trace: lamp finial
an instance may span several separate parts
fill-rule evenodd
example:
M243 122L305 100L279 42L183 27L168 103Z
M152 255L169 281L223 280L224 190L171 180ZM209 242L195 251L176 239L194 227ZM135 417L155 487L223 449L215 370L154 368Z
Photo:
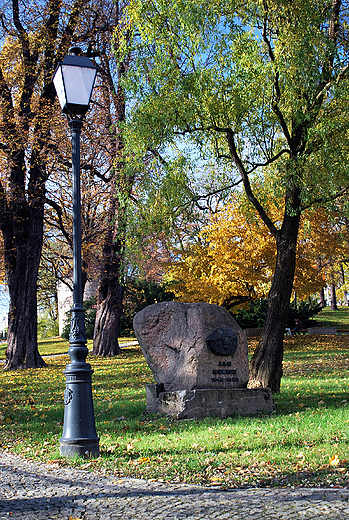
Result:
M78 46L73 46L69 48L69 53L73 55L78 56L82 53L82 49Z

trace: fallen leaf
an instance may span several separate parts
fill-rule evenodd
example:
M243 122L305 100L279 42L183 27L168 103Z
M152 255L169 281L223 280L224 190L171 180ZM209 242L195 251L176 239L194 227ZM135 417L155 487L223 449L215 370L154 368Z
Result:
M142 457L138 459L138 462L142 464L145 463L150 462L150 458L148 457Z
M299 452L296 456L296 458L304 458L304 453L303 452Z
M329 464L334 467L338 467L340 463L340 460L337 455L333 455L333 456L329 458Z

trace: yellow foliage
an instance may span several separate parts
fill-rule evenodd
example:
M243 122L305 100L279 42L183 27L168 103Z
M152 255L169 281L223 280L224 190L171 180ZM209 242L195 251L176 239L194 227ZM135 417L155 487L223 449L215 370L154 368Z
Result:
M312 212L305 215L302 220L303 226L299 234L297 266L298 277L302 271L304 261L311 262L316 268L318 272L318 278L321 279L322 286L337 282L339 275L339 263L346 260L348 252L348 244L349 240L348 231L342 222L340 213L333 211L329 211L319 208L316 212ZM312 291L310 286L308 293ZM304 280L304 285L307 285Z
M166 269L169 277L177 282L172 288L180 300L189 302L202 301L222 305L228 308L238 303L267 296L274 270L276 258L276 244L273 237L256 213L252 211L247 214L236 195L218 214L212 216L208 224L200 231L198 243L194 244L186 251L180 253L180 259L167 265ZM302 217L302 222L297 249L296 269L294 287L298 297L304 297L317 291L326 284L322 273L318 268L317 259L320 255L328 257L339 252L343 240L335 226L331 223L329 213L319 210ZM275 205L269 208L273 221L282 221L282 207Z
M274 239L267 231L263 223L257 218L247 218L241 209L237 198L224 207L222 211L212 217L208 225L203 228L199 236L200 241L183 254L180 261L171 263L167 267L167 271L171 278L180 282L174 286L177 296L186 301L205 301L230 307L233 302L265 296L273 272L276 255L276 249Z

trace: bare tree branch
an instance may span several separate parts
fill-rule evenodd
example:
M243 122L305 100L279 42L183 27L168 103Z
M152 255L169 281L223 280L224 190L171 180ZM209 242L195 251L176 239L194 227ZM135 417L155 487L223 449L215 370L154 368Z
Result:
M54 201L50 199L46 198L45 202L49 205L56 211L59 223L59 228L69 244L71 243L71 237L66 231L63 223L62 214L62 210L60 206Z

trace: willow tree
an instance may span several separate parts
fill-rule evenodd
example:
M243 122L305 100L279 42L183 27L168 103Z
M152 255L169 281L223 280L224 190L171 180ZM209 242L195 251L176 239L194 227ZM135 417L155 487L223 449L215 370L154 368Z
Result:
M175 0L169 3L164 0L131 0L129 10L130 24L137 32L136 66L129 75L127 87L135 106L128 125L128 143L134 152L144 153L145 149L157 149L163 157L172 153L171 144L186 143L189 155L195 151L202 164L209 158L230 168L232 179L241 179L247 197L274 238L277 250L276 263L268 299L268 307L262 335L251 362L251 375L274 391L279 391L282 374L283 338L294 278L297 241L302 210L316 204L325 204L344 193L349 183L348 148L349 107L347 94L348 90L347 5L339 0L306 0L290 2L286 0L249 0L242 2L235 0ZM282 197L284 210L281 218L274 220L268 206L268 199ZM260 198L256 189L267 175L272 177L268 196Z
M77 0L73 2L54 0L31 2L27 5L16 0L4 2L0 10L1 23L0 32L0 140L1 168L0 191L0 227L3 237L6 280L9 290L10 301L8 331L8 343L5 369L40 367L45 364L38 351L37 344L37 278L43 239L43 222L45 199L45 187L49 175L48 158L53 142L51 138L51 124L55 113L60 118L59 108L53 106L56 97L52 81L52 76L58 61L62 61L74 38L80 38L80 21L88 0Z

